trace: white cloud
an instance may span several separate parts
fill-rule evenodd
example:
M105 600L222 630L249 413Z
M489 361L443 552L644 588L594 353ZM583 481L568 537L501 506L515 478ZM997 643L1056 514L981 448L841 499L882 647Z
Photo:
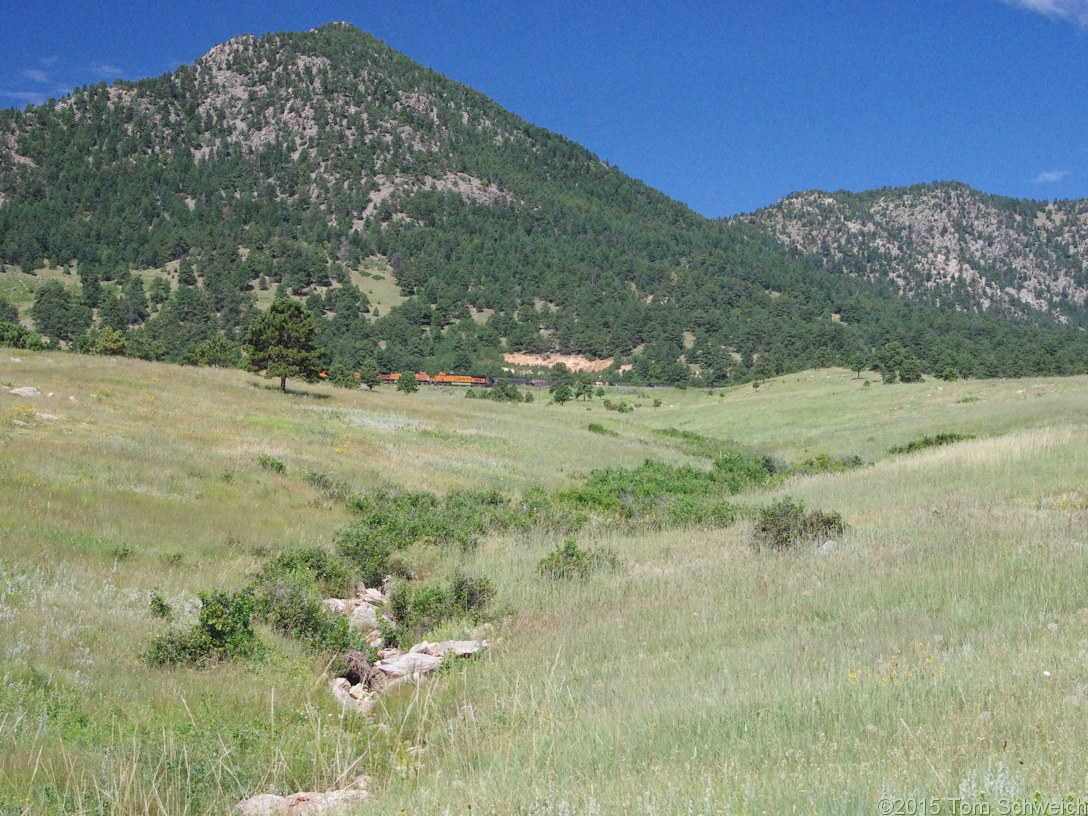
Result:
M1069 173L1069 171L1063 170L1056 170L1052 171L1044 171L1039 173L1033 180L1036 183L1054 183L1062 181Z
M45 83L49 81L48 74L44 71L31 69L23 71L23 75L30 80L41 83Z
M1053 20L1068 20L1088 29L1088 0L1002 0L1008 5L1017 7L1041 14Z
M46 101L46 97L43 93L28 91L0 91L0 98L8 98L20 100L22 102L33 105L39 105Z
M97 63L91 66L91 70L102 79L113 80L120 78L123 73L123 69L107 64Z

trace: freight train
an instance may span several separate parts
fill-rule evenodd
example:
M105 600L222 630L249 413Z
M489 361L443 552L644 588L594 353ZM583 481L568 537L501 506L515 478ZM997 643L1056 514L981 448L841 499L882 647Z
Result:
M489 386L493 384L492 379L488 377L440 373L432 376L425 372L419 372L414 375L419 384L440 385L475 386ZM382 383L395 384L402 375L398 373L380 374Z

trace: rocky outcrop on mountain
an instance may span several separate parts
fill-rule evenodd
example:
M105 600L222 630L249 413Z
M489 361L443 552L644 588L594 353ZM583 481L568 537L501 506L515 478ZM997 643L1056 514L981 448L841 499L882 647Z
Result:
M819 260L829 271L891 285L899 296L967 310L979 308L1021 319L1046 315L1058 322L1088 326L1088 202L1082 200L1055 202L1025 201L984 194L956 182L883 190L859 194L810 191L796 194L742 219L760 225L789 247Z

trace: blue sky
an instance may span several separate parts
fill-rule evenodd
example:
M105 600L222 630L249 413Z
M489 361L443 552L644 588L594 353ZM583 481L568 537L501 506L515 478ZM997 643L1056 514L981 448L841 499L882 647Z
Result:
M1088 0L812 0L733 0L677 2L608 1L470 2L240 0L160 3L90 0L10 1L0 18L0 107L23 107L100 80L133 79L169 72L235 35L307 29L335 19L350 22L413 59L478 90L537 125L560 132L624 171L712 218L751 211L801 189L861 190L942 180L959 180L985 192L1034 199L1088 198Z

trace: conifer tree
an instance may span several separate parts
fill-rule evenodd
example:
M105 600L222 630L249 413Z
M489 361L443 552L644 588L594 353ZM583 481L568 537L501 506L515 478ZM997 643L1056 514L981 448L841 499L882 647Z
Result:
M275 300L267 311L256 318L249 327L245 365L246 369L255 373L263 371L266 378L279 377L281 392L286 393L286 379L297 378L310 382L318 381L322 352L315 346L317 329L313 315L297 302L287 298Z

